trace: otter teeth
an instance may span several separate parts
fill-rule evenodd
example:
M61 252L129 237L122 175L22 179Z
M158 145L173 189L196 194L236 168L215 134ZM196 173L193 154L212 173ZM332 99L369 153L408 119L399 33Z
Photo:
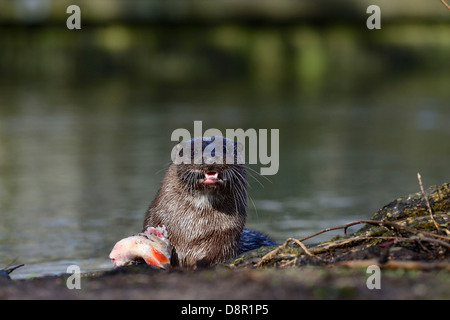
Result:
M205 178L203 182L203 183L207 185L213 185L219 181L219 175L218 171L213 170L205 172Z

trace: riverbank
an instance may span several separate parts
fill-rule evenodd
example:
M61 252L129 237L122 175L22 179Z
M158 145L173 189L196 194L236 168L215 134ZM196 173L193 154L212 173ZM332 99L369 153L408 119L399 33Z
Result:
M0 299L239 299L420 299L450 299L450 264L448 234L448 222L450 207L450 185L447 183L427 189L428 205L421 192L397 199L382 208L373 215L372 220L363 221L366 225L353 234L337 237L318 245L305 247L299 239L287 241L285 245L262 248L242 255L236 259L211 268L192 270L171 269L162 270L146 265L129 266L108 271L82 274L76 288L69 289L74 282L73 275L67 274L22 280L1 280ZM430 208L433 216L429 215Z
M332 268L312 267L280 269L274 268L232 270L222 266L214 269L195 271L162 271L143 266L138 268L126 268L120 272L111 272L99 275L81 278L81 289L68 289L66 285L67 275L44 277L1 284L0 299L171 299L206 300L225 299L278 299L282 300L297 299L450 299L450 270L381 270L381 289L369 289L366 282L371 275L365 268L354 268L338 267Z

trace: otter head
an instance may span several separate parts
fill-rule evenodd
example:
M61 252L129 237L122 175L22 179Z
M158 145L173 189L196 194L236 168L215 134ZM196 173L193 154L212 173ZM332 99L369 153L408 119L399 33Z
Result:
M179 178L187 191L192 194L200 193L220 193L226 191L243 199L246 195L247 180L242 151L242 144L221 136L214 136L212 137L198 137L179 143L172 156L172 160L176 165L178 178Z

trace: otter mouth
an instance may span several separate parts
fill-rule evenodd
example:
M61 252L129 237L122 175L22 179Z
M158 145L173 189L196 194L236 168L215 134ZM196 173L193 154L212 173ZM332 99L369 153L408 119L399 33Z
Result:
M219 171L215 170L209 170L205 172L204 171L204 176L201 178L199 180L200 183L206 186L214 186L219 183L223 182L222 178L219 175Z

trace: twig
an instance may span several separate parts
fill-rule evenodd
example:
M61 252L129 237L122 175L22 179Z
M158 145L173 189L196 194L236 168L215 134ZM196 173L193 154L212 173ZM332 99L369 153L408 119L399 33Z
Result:
M448 249L450 249L450 244L444 241L438 239L434 239L432 238L426 237L422 234L420 234L419 237L420 240L425 241L437 243L437 244L447 248Z
M345 224L347 225L334 227L324 229L309 236L299 239L299 241L304 241L308 239L312 238L323 233L335 230L344 229L346 230L349 226L354 225L350 223L352 225Z
M307 248L300 240L293 238L288 238L283 245L282 245L263 256L259 262L257 263L256 267L260 267L270 260L279 253L282 249L286 248L290 241L294 242L300 246L305 252L308 256L318 258L319 260L323 260L320 257L316 256L310 252Z
M344 229L344 233L346 234L346 230L350 227L355 225L364 223L374 225L384 226L388 226L392 228L393 229L408 229L405 227L399 226L391 222L386 221L368 220L356 220L358 221L349 222L342 226L340 226L329 228L324 229L312 235L299 239L299 241L304 241L311 238L321 234L327 232L340 229ZM406 230L404 231L408 231L410 230Z
M15 270L19 268L24 266L26 264L19 264L21 265L6 267L8 268L3 269L3 271L5 271L9 274Z
M282 250L286 248L291 241L297 243L308 255L321 260L320 257L310 252L302 242L305 240L326 232L334 230L342 229L346 230L348 227L359 224L365 223L367 224L383 226L387 228L394 229L398 231L403 231L415 235L419 235L419 239L424 241L433 242L450 249L450 245L446 242L450 242L450 238L445 236L439 235L433 233L398 225L398 224L388 221L366 220L358 220L356 221L350 222L342 226L327 228L320 231L309 236L299 239L288 238L284 244L271 251L262 257L260 261L256 265L256 267L260 267L269 261L274 257ZM372 239L379 239L394 238L392 237L358 237L347 239L351 242ZM406 238L402 239L397 237L397 241L411 241L415 239ZM432 238L436 238L444 240L443 241Z
M419 182L420 187L423 197L425 198L427 207L431 218L436 228L438 233L440 233L440 230L438 225L433 216L431 207L429 202L428 197L425 193L423 186L421 177L420 173L417 173L417 175Z
M305 252L305 253L311 257L313 257L314 256L300 240L292 238L288 238L290 239L287 239L287 241L291 241L294 242L300 246Z
M282 249L286 248L289 242L291 242L288 240L290 239L286 240L284 244L273 250L268 253L262 257L260 261L256 264L256 267L260 267L270 260L279 253Z
M450 6L443 0L439 0L448 8L446 9L450 10Z

